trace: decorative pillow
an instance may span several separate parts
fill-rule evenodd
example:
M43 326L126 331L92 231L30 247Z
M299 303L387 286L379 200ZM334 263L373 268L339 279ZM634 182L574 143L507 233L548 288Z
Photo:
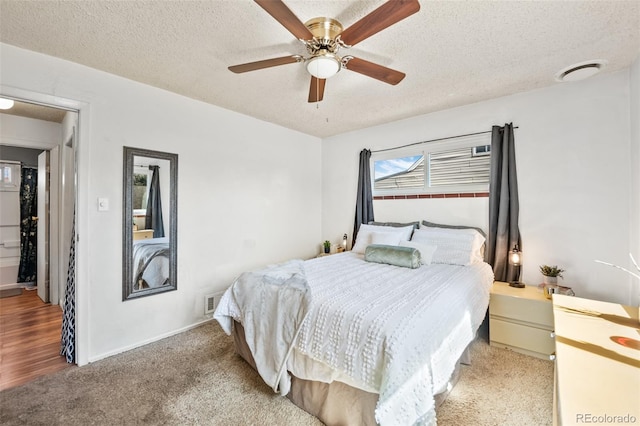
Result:
M408 241L411 237L413 230L413 226L401 227L380 226L364 224L361 224L354 244L352 248L352 252L364 254L366 248L371 242L371 232L389 232L398 234L401 236L400 241Z
M371 225L381 226L398 227L402 227L413 226L414 230L419 228L419 223L421 223L417 221L415 222L402 223L394 222L375 222L373 221L368 223Z
M423 228L415 231L411 240L437 246L432 258L432 263L440 263L466 266L474 263L478 263L484 261L481 252L485 239L476 229L427 228Z
M481 228L469 226L461 225L455 225L439 224L422 220L420 227L422 230L426 227L436 228L455 229L474 229L478 231L482 236L486 238L486 234Z
M399 233L389 232L372 232L371 235L370 244L382 245L397 246L400 244L402 237Z
M415 269L421 266L420 251L414 248L408 247L392 246L372 244L366 247L364 260L369 262L380 263Z
M420 228L424 229L427 228L435 228L458 229L473 229L477 231L484 237L486 243L486 234L481 228L477 227L462 225L453 225L441 224L430 222L423 220L421 223ZM484 260L485 248L485 244L483 243L480 250L480 257Z
M409 247L414 248L420 251L421 263L423 265L430 265L432 261L432 257L437 248L437 246L419 242L413 241L402 241L398 244L402 247Z

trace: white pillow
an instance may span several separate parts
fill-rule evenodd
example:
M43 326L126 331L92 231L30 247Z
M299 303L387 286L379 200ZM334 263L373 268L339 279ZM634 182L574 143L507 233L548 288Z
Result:
M413 235L412 241L425 243L437 246L437 250L433 253L432 263L440 263L466 266L472 264L482 262L483 258L481 252L485 239L477 230L471 229L425 228L416 230Z
M372 232L371 235L370 244L377 244L384 245L397 246L400 244L402 237L399 233L389 232Z
M356 239L356 241L352 248L352 252L364 254L366 248L371 242L371 233L376 232L395 233L400 235L400 241L408 241L411 237L414 228L413 225L405 227L396 227L361 224Z
M401 246L414 248L420 251L421 257L421 265L430 265L432 261L432 257L437 248L437 246L419 242L415 241L402 241L398 244Z

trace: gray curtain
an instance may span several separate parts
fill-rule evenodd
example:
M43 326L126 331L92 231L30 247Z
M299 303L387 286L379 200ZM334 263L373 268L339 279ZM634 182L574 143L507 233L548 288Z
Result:
M145 224L145 229L153 229L154 231L153 238L160 238L165 236L163 223L161 199L159 179L159 166L148 166L152 171L152 176L147 205Z
M361 224L366 224L374 220L374 216L372 198L372 190L370 172L370 163L371 151L366 149L365 149L360 152L359 167L359 172L354 227L352 240L352 244L355 244L357 233Z
M508 282L516 280L516 269L508 264L508 252L517 244L522 249L518 224L519 208L513 125L509 123L502 127L492 126L489 208L489 227L485 255L485 261L493 266L495 280Z

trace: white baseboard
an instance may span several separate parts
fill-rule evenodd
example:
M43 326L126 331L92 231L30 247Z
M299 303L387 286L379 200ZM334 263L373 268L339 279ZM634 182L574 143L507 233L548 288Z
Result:
M0 290L6 290L11 289L23 287L18 283L7 283L5 284L0 284Z
M93 356L88 358L88 363L92 363L139 347L158 341L171 336L179 334L207 323L213 321L213 318L209 318L198 322L179 329L156 336L147 340L123 347L99 355Z
M27 287L31 289L35 289L37 287L34 285L27 285L30 283L7 283L5 284L0 284L0 290L4 290L18 288L23 288Z

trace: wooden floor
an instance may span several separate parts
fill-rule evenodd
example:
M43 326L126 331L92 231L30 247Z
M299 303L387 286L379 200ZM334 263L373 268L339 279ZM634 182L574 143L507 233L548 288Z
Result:
M22 295L0 298L0 390L26 383L38 377L58 371L70 366L63 357L59 355L60 349L62 318L62 311L59 305L44 304L37 295L37 290L22 290Z

